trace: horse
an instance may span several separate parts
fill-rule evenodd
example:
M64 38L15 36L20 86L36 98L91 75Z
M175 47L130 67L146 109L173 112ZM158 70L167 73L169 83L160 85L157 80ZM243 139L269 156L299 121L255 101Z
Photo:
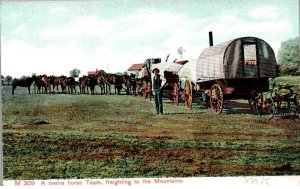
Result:
M76 82L74 77L66 77L68 78L64 79L63 83L64 89L67 89L66 93L69 94L74 94L73 92L77 93L76 92Z
M85 87L87 87L87 93L89 93L88 88L90 88L90 90L91 94L95 94L95 87L97 84L97 80L96 76L92 75L88 76L81 77L83 78L81 80L80 78L81 86L81 92L83 91L85 94Z
M51 88L51 84L52 86L52 90L54 94L55 92L55 85L58 92L58 87L60 84L59 79L60 78L53 75L52 75L48 77L49 81L48 83L49 85L50 90Z
M63 92L64 94L66 87L64 82L66 78L67 80L67 77L63 75L58 77L56 83L57 81L59 86L60 85L62 90L62 94ZM58 87L57 88L58 90Z
M97 83L100 88L101 92L101 94L104 94L105 92L105 79L101 76L97 76L96 80L97 78Z
M28 77L19 79L14 79L12 82L12 95L14 95L14 92L17 86L22 87L27 87L28 89L29 94L31 94L30 89L30 88L32 84L36 79L36 77L34 74L32 77Z
M141 81L142 82L142 86L143 96L145 99L149 97L151 101L151 73L149 69L146 66L142 68L141 69L139 72L138 77Z
M122 76L114 75L113 74L112 81L113 86L114 84L115 91L115 95L120 95L120 92L123 87L123 78Z
M107 78L106 77L107 88L109 91L111 95L111 85L114 85L115 91L115 95L120 95L120 92L122 88L123 82L122 76L120 76L113 74L109 74ZM108 92L107 90L106 93Z
M80 77L78 81L79 83L80 94L85 94L85 87L84 80L85 80L87 76L83 75L85 76Z
M47 76L48 75L40 75L38 76L37 76L35 81L35 85L38 91L38 93L42 93L45 91L46 94L48 90L48 88L50 88L49 84L49 80ZM42 92L41 90L42 88ZM44 91L43 90L44 88Z
M142 97L144 92L142 91L144 91L143 86L143 80L139 78L137 78L136 81L136 95Z

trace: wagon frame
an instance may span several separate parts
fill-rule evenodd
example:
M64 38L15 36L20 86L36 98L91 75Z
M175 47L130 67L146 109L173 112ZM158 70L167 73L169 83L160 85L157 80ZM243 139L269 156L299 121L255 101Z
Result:
M278 74L278 67L276 63L274 51L265 41L255 37L242 37L213 46L211 42L211 46L205 49L200 55L196 64L196 80L186 77L184 92L184 97L193 98L193 93L201 92L206 94L209 98L209 103L214 113L221 113L224 107L224 100L235 100L242 99L247 100L255 105L256 97L262 93L269 91L269 78L275 78ZM192 100L189 100L186 104L189 109L192 105ZM212 39L212 34L210 34L210 42ZM193 92L187 93L191 88Z

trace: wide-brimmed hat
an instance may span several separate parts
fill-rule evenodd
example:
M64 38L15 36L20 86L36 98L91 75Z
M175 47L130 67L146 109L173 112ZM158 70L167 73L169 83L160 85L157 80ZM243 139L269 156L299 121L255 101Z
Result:
M157 70L159 74L160 70L157 68L155 68L152 70L153 74L155 70Z

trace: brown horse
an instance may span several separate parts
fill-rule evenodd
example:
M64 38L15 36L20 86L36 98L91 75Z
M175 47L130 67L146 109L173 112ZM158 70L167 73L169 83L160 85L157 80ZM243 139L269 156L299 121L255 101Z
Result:
M143 85L143 80L139 78L137 78L136 81L136 92L137 96L143 96L143 90L144 92Z
M67 77L63 75L59 77L58 78L58 85L60 85L62 90L62 94L63 92L64 94L66 87L64 82L66 78L67 80Z
M88 88L90 88L90 92L91 94L95 94L95 87L97 84L97 80L96 76L92 75L88 76L85 76L80 79L81 87L81 92L85 93L85 87L87 87L87 93L89 94Z
M126 94L129 95L136 95L137 85L137 81L134 75L132 73L131 75L127 76L129 75L124 75L123 78L124 84L125 82L126 90Z
M120 92L122 88L123 82L122 76L114 75L112 78L112 82L114 86L115 90L115 95L120 95Z
M65 79L64 79L63 83L64 89L67 89L66 93L69 94L74 94L74 91L76 94L76 82L74 77L69 77Z
M58 87L60 84L59 79L60 78L53 75L52 75L48 77L49 81L48 83L51 90L51 84L52 86L52 92L55 93L55 86L57 91L58 91Z
M85 89L84 80L85 80L87 76L83 75L85 76L83 76L79 78L79 82L80 94L85 94Z
M35 86L37 87L38 93L43 93L45 91L45 93L47 93L49 88L50 88L49 84L49 80L47 76L48 75L39 75L38 77L37 75L35 82ZM42 88L42 92L41 90ZM44 88L44 91L43 90Z
M36 77L34 74L32 77L28 77L19 79L14 79L12 82L12 95L14 95L14 92L17 86L22 87L27 87L28 89L29 94L31 94L30 89L30 88L32 84L36 79Z
M138 78L141 79L142 84L140 84L142 89L143 95L144 98L148 98L149 97L151 101L151 73L149 69L146 66L142 68L141 69L138 74Z
M97 83L100 88L101 92L99 93L104 94L105 92L105 81L104 77L100 76L97 76Z
M115 95L120 95L120 92L122 88L123 82L122 76L120 76L113 74L108 74L110 75L106 78L107 88L109 91L111 95L111 85L114 85L115 91Z

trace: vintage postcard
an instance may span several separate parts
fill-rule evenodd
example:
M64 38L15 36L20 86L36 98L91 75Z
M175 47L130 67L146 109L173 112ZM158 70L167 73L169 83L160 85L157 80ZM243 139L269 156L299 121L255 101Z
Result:
M295 0L238 0L142 0L54 1L15 1L1 0L1 62L3 182L6 186L31 186L132 187L172 187L195 186L202 182L201 186L231 186L235 183L240 187L300 186L300 101L299 1Z

